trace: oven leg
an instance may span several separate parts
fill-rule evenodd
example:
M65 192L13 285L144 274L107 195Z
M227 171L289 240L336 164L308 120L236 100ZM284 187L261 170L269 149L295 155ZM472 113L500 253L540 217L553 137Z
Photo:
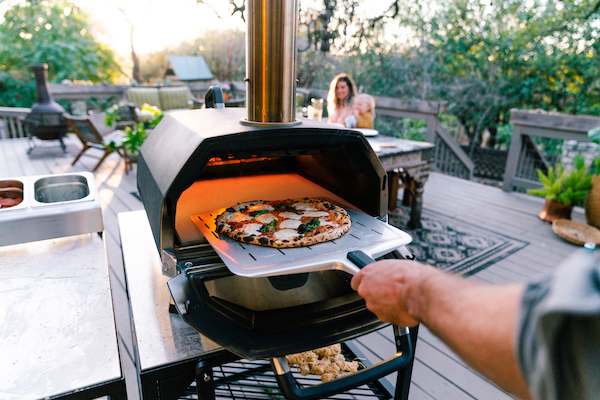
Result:
M195 369L195 376L197 388L198 400L215 400L215 395L214 380L212 366L209 362L205 361L200 361L197 365Z
M408 398L413 366L416 352L416 346L418 331L418 325L415 327L409 328L410 338L413 348L413 357L406 366L398 371L394 399L397 400L407 400ZM399 340L409 340L406 335L400 336L399 334L398 327L394 326L394 331L397 349L401 349Z

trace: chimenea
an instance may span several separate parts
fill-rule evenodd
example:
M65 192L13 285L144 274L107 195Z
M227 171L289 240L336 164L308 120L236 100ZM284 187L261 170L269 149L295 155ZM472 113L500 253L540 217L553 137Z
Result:
M49 88L47 77L47 64L40 65L32 65L32 69L34 73L36 81L38 100L32 107L30 112L25 119L25 124L27 133L30 140L30 147L27 154L30 154L35 147L33 144L33 137L43 140L58 140L62 149L66 154L66 146L62 140L68 129L66 122L63 116L65 109L53 100Z

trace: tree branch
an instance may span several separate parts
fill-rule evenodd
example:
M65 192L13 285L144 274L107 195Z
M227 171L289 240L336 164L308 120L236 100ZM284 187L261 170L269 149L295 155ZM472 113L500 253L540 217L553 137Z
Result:
M600 1L598 1L592 10L585 16L584 15L584 19L588 19L594 14L599 11L600 7Z

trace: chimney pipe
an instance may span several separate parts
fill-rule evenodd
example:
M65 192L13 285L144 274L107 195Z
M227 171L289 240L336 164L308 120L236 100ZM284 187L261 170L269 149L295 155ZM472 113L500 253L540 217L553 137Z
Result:
M247 120L242 120L241 124L267 126L287 126L302 123L295 118L296 77L296 61L297 49L296 42L298 22L298 0L246 0L246 6L248 22L246 51L247 75Z

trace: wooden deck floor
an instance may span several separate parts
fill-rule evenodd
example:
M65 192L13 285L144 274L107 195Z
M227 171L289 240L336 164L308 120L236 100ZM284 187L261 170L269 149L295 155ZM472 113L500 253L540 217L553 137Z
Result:
M506 193L496 188L439 174L433 172L425 187L424 207L447 215L459 220L528 242L527 246L469 278L496 284L527 281L552 271L563 260L578 248L562 240L553 233L550 226L536 218L543 204L543 199L516 193ZM141 202L132 194L136 192L135 166L132 172L125 174L124 163L117 154L112 153L95 174L102 205L114 303L123 370L128 384L129 399L139 399L135 382L135 368L132 355L133 345L130 326L117 219L118 213L144 209ZM422 327L420 331L409 399L413 400L428 399L507 399L511 397L474 372L438 339ZM75 136L66 137L67 155L56 147L36 148L31 155L27 155L28 142L23 139L0 140L0 178L91 171L98 160L84 155L74 167L71 162L82 147ZM390 328L360 338L358 344L373 361L392 355L394 347ZM585 221L582 210L576 209L573 216L574 220ZM47 147L54 144L42 143Z

